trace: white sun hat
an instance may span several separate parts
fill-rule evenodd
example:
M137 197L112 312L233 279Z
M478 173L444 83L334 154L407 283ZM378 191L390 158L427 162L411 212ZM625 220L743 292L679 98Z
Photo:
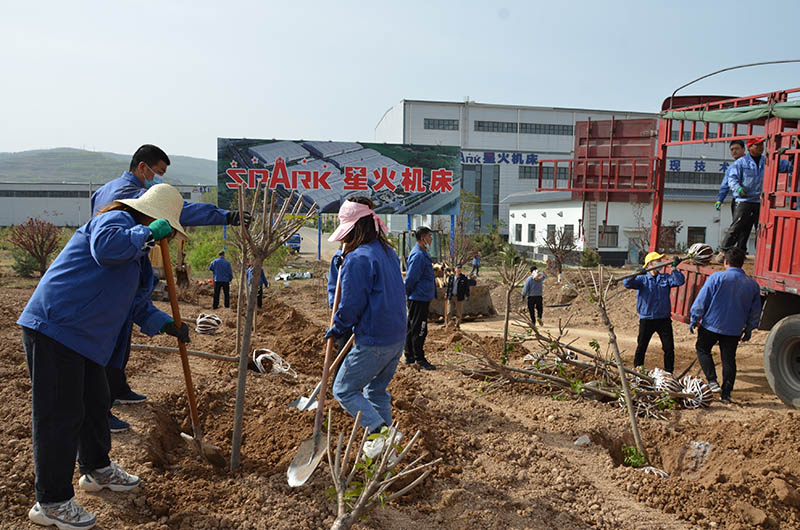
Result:
M128 206L141 213L154 219L166 219L179 236L185 239L189 239L179 221L183 205L183 199L179 191L171 185L162 183L153 186L147 190L144 194L137 198L129 199L119 199L114 202Z

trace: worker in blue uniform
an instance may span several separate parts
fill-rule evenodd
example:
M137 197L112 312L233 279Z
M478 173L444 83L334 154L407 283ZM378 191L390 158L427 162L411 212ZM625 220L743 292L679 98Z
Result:
M213 309L219 308L219 298L221 289L224 293L224 307L230 308L230 283L233 278L233 272L231 264L225 257L225 250L218 252L218 257L211 262L208 269L212 271L214 284L213 302L212 305Z
M623 280L624 287L637 290L637 311L639 318L639 329L636 348L634 356L634 369L643 369L647 349L653 334L657 332L662 344L664 356L664 371L672 373L674 369L674 340L671 319L670 289L684 284L685 280L683 273L677 269L681 258L675 257L672 264L673 268L671 273L667 274L654 270ZM645 268L653 262L663 259L665 255L655 252L650 252L645 258L644 264Z
M714 393L721 393L722 402L730 402L736 375L736 353L739 341L745 342L750 340L753 330L758 326L761 312L760 288L757 282L746 275L742 268L745 258L744 252L737 247L733 247L725 253L725 270L713 274L708 277L694 301L690 310L690 333L697 329L696 353L710 389ZM711 351L715 344L719 344L723 383L719 385Z
M139 485L139 478L124 471L108 458L111 444L108 418L109 389L104 367L122 365L125 352L117 348L118 337L128 322L133 321L150 337L162 332L178 337L182 342L189 343L189 330L185 322L178 328L171 317L154 307L150 298L156 280L147 255L157 242L175 232L185 238L179 219L182 203L180 193L170 185L162 184L152 188L140 198L117 201L79 228L43 276L17 322L22 328L22 338L32 385L32 434L36 503L29 513L30 520L39 525L56 525L60 528L90 528L97 519L74 502L73 476L76 456L79 464L81 488L88 491L128 491Z
M714 204L716 210L720 211L722 203L724 202L730 190L727 177L731 166L728 166L723 176L718 195ZM734 161L744 156L745 150L745 143L741 140L732 140L729 145L731 155ZM731 209L732 219L735 213L735 208L736 204L735 197L732 197L730 207Z
M262 267L260 275L260 279L257 291L257 307L261 309L263 302L263 288L270 286L264 272L264 270ZM248 294L250 292L252 280L253 272L253 264L251 263L246 272L248 290Z
M432 233L428 227L422 226L415 233L417 243L409 254L407 261L407 269L405 279L405 287L408 300L408 328L406 337L405 356L405 364L414 364L426 370L433 370L437 368L427 360L424 351L424 345L427 335L427 321L430 302L436 297L436 288L432 262L427 250L432 243Z
M354 418L361 411L361 425L376 435L392 426L391 397L387 387L395 373L405 342L406 316L404 284L397 255L386 239L387 227L374 212L369 198L356 197L346 200L339 212L340 225L328 240L344 242L342 260L339 270L341 294L339 304L334 314L333 325L325 335L325 339L342 337L351 329L355 336L354 345L344 360L333 384L333 395L345 410ZM383 449L387 436L368 441L363 451L369 458L375 458ZM399 432L394 441L400 441Z
M132 158L128 170L119 177L101 186L91 197L92 216L96 215L101 209L119 199L137 198L153 186L161 183L171 161L164 151L157 146L146 144L137 149ZM126 368L130 353L132 323L128 322L122 329L115 348L125 352L121 367L111 366L107 368L107 373L111 395L111 407L115 404L131 404L140 403L146 400L146 396L133 391L127 381ZM182 226L221 225L237 225L241 222L239 212L225 210L211 204L184 201L180 219ZM129 424L113 415L109 407L109 421L113 432L121 432L129 429ZM245 212L244 221L249 223L249 213Z

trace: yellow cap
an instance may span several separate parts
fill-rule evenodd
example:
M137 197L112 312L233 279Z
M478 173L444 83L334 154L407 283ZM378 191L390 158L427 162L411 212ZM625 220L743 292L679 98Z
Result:
M646 266L652 261L660 259L664 257L664 255L657 252L651 252L646 255L644 262L645 267Z

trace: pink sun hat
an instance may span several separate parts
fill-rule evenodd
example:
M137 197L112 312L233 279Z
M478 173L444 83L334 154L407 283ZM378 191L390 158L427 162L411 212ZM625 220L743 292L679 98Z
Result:
M384 222L380 218L369 206L359 203L351 201L345 201L340 208L338 215L340 223L328 240L332 242L343 240L352 229L357 221L362 218L371 215L374 219L376 231L387 233L388 229Z

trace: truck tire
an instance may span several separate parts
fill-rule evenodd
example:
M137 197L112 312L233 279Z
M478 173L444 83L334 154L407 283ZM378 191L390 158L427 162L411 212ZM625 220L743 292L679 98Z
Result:
M791 315L780 320L771 330L766 341L764 351L764 369L769 385L778 397L789 407L800 408L800 315Z

